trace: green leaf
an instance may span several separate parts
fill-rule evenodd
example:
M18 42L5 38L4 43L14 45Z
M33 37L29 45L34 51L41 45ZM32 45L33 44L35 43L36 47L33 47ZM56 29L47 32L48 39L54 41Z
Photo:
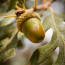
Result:
M16 28L13 24L15 23L15 18L5 18L2 16L0 16L0 40L1 40L7 37L11 37L12 33L15 29ZM3 15L7 14L5 15L12 15L10 14L15 12L16 11L12 10L8 12Z
M48 60L49 60L50 63L50 61L49 58L51 58L52 54L56 48L57 47L59 46L60 50L57 61L55 63L52 63L52 61L51 62L53 65L64 65L64 60L65 60L65 49L64 50L65 46L64 46L64 41L61 36L60 36L63 35L63 37L65 38L65 23L64 20L65 20L65 15L64 14L54 14L54 20L53 17L51 16L51 14L48 15L45 18L43 23L43 26L46 32L49 28L53 28L54 32L52 37L52 40L49 43L41 47L41 48L38 49L38 51L39 53L38 53L39 54L38 56L37 59L35 58L35 53L37 53L35 50L35 53L32 56L31 58L32 60L31 60L32 65L39 65L42 64L43 65L43 64L46 65L46 63L45 62ZM58 32L56 31L59 30L59 31L61 35L58 34ZM33 60L36 59L33 63ZM55 28L55 25L56 25L56 28ZM56 24L54 25L54 23ZM56 30L57 29L57 30ZM50 33L51 34L51 33ZM33 58L33 59L32 58ZM52 60L52 59L51 59ZM44 63L45 63L45 64ZM47 64L48 65L48 64ZM49 65L50 65L50 64Z
M9 49L5 52L0 54L0 61L3 62L8 61L6 60L10 59L15 56L15 48L10 48L12 49Z
M3 62L15 56L15 49L17 45L17 40L18 42L17 37L17 31L15 31L15 33L14 31L11 37L11 38L3 40L2 41L3 44L1 45L3 45L0 50L0 61L4 60L3 61Z
M4 62L4 61L7 61L8 59L10 59L15 56L16 53L15 50L16 47L18 48L18 45L20 48L23 47L21 40L22 39L22 34L21 33L20 34L16 32L18 32L17 28L16 28L16 21L15 21L15 18L4 18L3 16L0 16L0 62ZM6 13L5 13L6 15L13 15L11 13L15 13L15 11L14 10L12 10ZM20 45L20 46L19 45Z

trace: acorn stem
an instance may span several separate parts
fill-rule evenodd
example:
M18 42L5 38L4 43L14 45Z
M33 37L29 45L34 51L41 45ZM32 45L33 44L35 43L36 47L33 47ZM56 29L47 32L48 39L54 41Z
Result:
M37 0L34 0L34 10L38 9L37 8Z

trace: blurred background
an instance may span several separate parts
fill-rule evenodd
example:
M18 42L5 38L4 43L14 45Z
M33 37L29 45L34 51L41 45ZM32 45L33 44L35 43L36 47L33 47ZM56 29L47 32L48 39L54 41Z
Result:
M36 11L40 14L41 18L41 23L42 23L46 33L51 27L54 30L53 35L50 42L48 44L44 45L40 48L36 50L35 45L34 43L33 43L25 37L25 35L20 32L17 32L17 28L16 23L17 23L17 19L13 17L7 18L3 17L5 16L9 16L12 15L17 11L15 5L16 7L16 4L20 5L18 6L22 8L23 6L22 7L21 2L23 2L26 8L29 9L33 7L34 5L34 0L24 0L26 1L22 0L0 0L0 65L65 65L65 45L62 38L61 39L60 35L58 35L55 29L52 20L53 22L53 20L50 14L50 11L42 9L38 11ZM58 31L59 29L62 34L64 38L64 42L65 40L65 1L63 0L53 0L53 1L50 6L53 9L56 22L56 24L58 29ZM37 5L43 4L43 0L37 0ZM49 1L51 0L46 0ZM52 34L51 32L50 34ZM41 43L43 43L42 41Z

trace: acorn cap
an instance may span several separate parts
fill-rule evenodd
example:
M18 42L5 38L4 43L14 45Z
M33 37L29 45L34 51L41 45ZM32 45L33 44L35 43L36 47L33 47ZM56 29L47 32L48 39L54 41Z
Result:
M28 12L26 12L22 14L18 17L17 18L17 24L18 30L22 32L22 24L25 22L27 22L25 21L31 18L36 18L40 20L40 15L38 13L34 12L26 11Z

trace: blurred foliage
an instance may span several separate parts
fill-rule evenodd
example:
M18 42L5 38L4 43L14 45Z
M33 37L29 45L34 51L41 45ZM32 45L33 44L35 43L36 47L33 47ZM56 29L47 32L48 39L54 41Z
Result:
M10 2L8 10L10 10L14 8L15 8L15 7L17 0L10 0Z
M13 17L9 18L6 18L6 20L3 16L11 15L16 12L15 6L17 2L19 4L20 2L20 5L22 1L24 2L24 0L5 0L0 0L0 6L1 4L0 9L0 62L4 62L3 63L12 58L15 57L16 53L16 48L22 48L23 46L22 41L21 41L23 33L22 35L21 33L17 31L16 22L16 18L11 18ZM44 65L65 65L65 42L64 44L63 40L59 34L58 35L54 25L53 20L53 19L50 12L48 11L43 12L45 11L42 12L43 16L45 16L43 22L44 20L43 25L43 26L46 32L49 28L53 28L54 31L53 34L51 41L47 44L36 50L33 54L30 60L32 64L30 65L41 65L39 64ZM57 28L63 36L65 39L65 13L63 9L63 6L59 8L62 8L60 9L56 9L55 5L51 7L54 8L55 6L54 13L55 21ZM54 52L57 47L59 47L60 50L59 53L58 57L56 61L57 62L53 62L53 59L50 57L52 56ZM34 1L32 0L26 0L25 3L26 8L29 8L33 6ZM63 10L62 14L60 11L59 14L57 10ZM41 0L38 0L38 4L42 3Z
M65 54L64 54L65 53L64 47L65 47L63 40L62 40L61 36L57 34L56 30L56 31L52 21L54 20L52 19L51 15L49 15L45 17L43 24L44 28L47 31L49 28L53 28L54 30L53 36L51 42L44 46L43 46L37 50L38 51L38 53L39 54L38 57L36 55L33 54L32 58L31 57L32 65L38 65L43 63L43 65L46 65L46 64L44 64L45 62L47 63L48 61L47 60L49 60L50 63L52 59L51 60L49 60L51 57L54 51L58 45L60 49L59 55L57 60L56 63L53 64L53 65L65 65L63 64L65 59ZM59 15L58 14L55 14L55 20L56 20L56 24L61 33L63 34L64 37L65 37L65 29L64 28L65 28L65 24L64 25L65 15L61 15L61 14ZM34 58L34 59L36 59L36 60L33 61L32 59ZM37 57L37 59L35 58L35 56ZM51 65L51 64L47 64L47 65ZM63 57L61 58L61 56ZM37 53L36 51L35 52ZM47 62L46 62L47 61Z
M62 38L61 35L63 35L64 38L65 39L65 29L64 29L65 28L65 13L64 12L62 12L63 10L60 12L60 10L63 8L60 8L60 10L59 9L56 9L57 8L53 9L55 13L54 13L54 19L55 19L56 26L58 30L60 31L61 35L60 36L56 29L55 29L54 23L53 23L54 21L51 15L51 12L48 11L44 13L43 15L45 17L44 20L43 20L44 22L43 22L43 26L46 31L50 28L53 28L54 30L53 36L52 39L50 43L46 44L45 46L43 46L41 48L37 49L37 51L35 51L30 60L31 61L32 65L40 65L41 64L41 65L65 65L65 62L64 62L65 61L65 43L64 43L64 40ZM58 57L54 63L53 59L51 58L54 52L54 51L58 46L60 50L59 53ZM55 4L54 6L56 7L55 5L58 3ZM57 7L58 8L59 6ZM38 54L36 55L36 54ZM37 55L39 55L37 56ZM61 4L60 4L61 5ZM53 8L53 7L52 7ZM59 12L60 12L60 13ZM35 59L35 60L34 60ZM49 62L49 63L48 63ZM48 64L47 63L48 63Z
M0 60L2 62L6 61L7 60L15 56L16 53L15 53L15 49L17 47L17 45L20 45L20 47L22 47L22 44L21 44L22 42L20 43L19 41L20 41L20 39L21 37L20 36L21 36L21 33L17 33L17 29L16 29L16 19L15 18L4 18L3 16L0 16ZM13 15L11 13L15 13L15 10L11 10L11 11L9 11L8 13L4 13L4 15ZM17 38L18 35L18 38ZM19 38L20 37L20 38ZM18 44L19 43L19 44ZM18 46L19 47L19 46Z

